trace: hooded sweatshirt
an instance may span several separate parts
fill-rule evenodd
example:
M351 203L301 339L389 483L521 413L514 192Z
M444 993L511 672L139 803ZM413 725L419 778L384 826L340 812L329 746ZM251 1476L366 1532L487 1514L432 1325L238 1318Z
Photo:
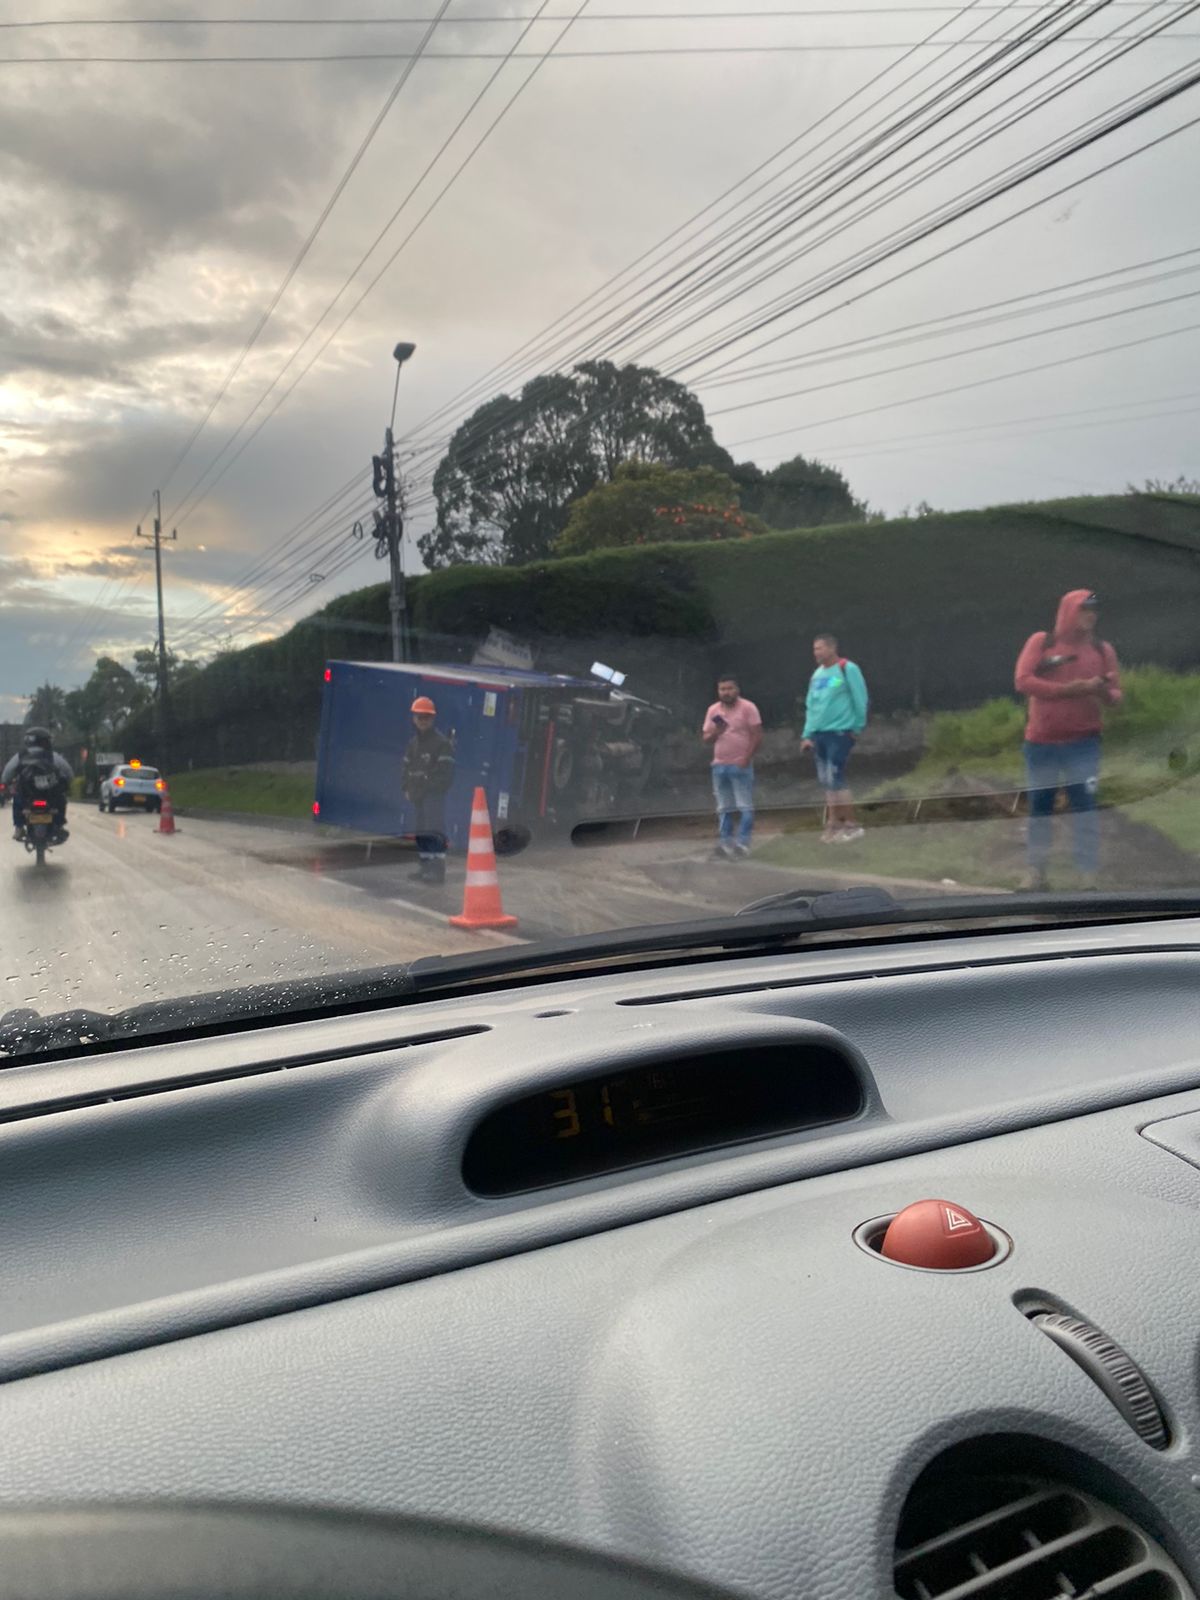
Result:
M1090 591L1081 588L1064 594L1059 604L1054 631L1033 633L1021 651L1015 670L1015 689L1029 701L1025 739L1034 744L1064 743L1101 734L1103 706L1119 704L1122 698L1116 654L1111 645L1094 639L1080 624L1081 611ZM1106 685L1096 694L1074 695L1070 687L1081 680L1104 677Z

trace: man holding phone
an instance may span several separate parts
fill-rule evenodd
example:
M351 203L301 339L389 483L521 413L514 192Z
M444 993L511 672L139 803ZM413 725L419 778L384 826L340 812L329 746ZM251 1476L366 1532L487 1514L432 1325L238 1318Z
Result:
M1027 838L1030 889L1046 889L1055 802L1059 788L1064 788L1074 824L1074 860L1085 884L1093 885L1099 873L1099 822L1097 803L1103 709L1120 703L1122 696L1117 658L1113 646L1097 636L1097 598L1093 592L1079 588L1062 596L1053 629L1032 634L1021 651L1015 670L1015 688L1029 703L1024 746L1028 780L1029 816Z
M702 740L712 747L712 781L720 832L713 858L728 860L743 859L749 855L754 816L754 779L753 758L762 741L763 732L760 714L754 703L742 697L736 677L725 675L718 680L718 700L708 708L702 728ZM735 837L734 812L740 814Z

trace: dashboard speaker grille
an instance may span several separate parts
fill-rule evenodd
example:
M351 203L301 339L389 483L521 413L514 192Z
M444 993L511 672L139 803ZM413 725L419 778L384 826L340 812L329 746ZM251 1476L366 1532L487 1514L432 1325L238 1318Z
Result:
M894 1573L896 1591L902 1600L1078 1600L1101 1595L1107 1600L1194 1600L1193 1592L1163 1550L1131 1520L1077 1489L1027 1478L944 1478L910 1498L899 1528Z

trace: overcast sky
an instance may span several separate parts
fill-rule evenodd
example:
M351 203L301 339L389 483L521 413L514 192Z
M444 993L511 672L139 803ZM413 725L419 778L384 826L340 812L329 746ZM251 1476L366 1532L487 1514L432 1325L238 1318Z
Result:
M426 40L426 23L318 26L295 20L353 14L431 19L442 0L255 0L247 15L286 24L0 27L0 719L39 681L80 682L101 650L125 656L154 637L152 552L132 537L160 484L167 525L180 533L165 555L169 634L186 654L270 634L334 594L382 575L349 534L390 409L395 341L419 346L401 381L396 433L406 436L414 534L427 524L433 414L497 392L487 375L567 312L762 164L757 197L743 183L723 205L624 280L619 333L564 322L565 345L644 359L696 384L722 444L767 466L800 450L840 465L857 493L890 513L924 499L942 508L1120 489L1129 481L1199 473L1200 129L1192 129L932 261L934 255L1200 114L1194 90L710 359L702 354L785 294L830 284L846 264L1200 58L1200 20L1184 22L939 171L935 162L1106 53L1105 37L1173 16L1179 5L1109 6L978 101L836 193L691 303L639 333L637 309L686 254L734 240L741 220L977 60L977 44L1050 16L1051 6L908 7L871 0L821 16L816 0L589 0L560 0L538 13L540 0L453 0L415 65L396 58ZM405 83L213 417L178 460L403 72ZM239 15L246 9L212 0L77 0L72 17ZM966 315L967 327L904 329L1132 267L1140 270L1041 297L1034 316ZM265 427L233 457L410 232L409 242ZM395 223L314 337L292 356L398 207ZM4 0L0 22L45 21L50 0ZM367 57L283 64L194 59L267 55ZM418 189L412 189L480 91L480 103ZM273 396L236 431L291 358ZM131 64L59 57L137 57Z

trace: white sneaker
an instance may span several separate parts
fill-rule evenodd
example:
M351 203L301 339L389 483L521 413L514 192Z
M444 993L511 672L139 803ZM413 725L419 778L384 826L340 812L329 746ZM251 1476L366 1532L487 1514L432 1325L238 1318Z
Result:
M744 860L749 858L751 853L749 845L738 842L734 842L733 848L734 858L740 860Z
M840 843L846 843L855 842L865 837L865 830L859 824L844 827L835 842Z

